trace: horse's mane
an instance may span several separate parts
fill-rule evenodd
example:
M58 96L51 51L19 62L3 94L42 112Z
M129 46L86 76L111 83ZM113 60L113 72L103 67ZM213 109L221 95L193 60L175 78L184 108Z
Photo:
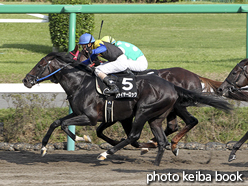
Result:
M238 63L240 64L241 63L246 63L244 64L248 63L248 58L246 58L242 60Z
M74 64L77 63L78 65L78 61L74 60L65 52L52 52L47 55L48 57L53 56L53 57L58 59L58 60L62 62Z
M85 65L81 63L79 62L81 61L75 60L66 52L52 52L48 54L47 57L53 56L51 57L55 58L61 62L63 62L69 64L73 67L78 69L83 70L87 72L89 71L86 69L86 65Z

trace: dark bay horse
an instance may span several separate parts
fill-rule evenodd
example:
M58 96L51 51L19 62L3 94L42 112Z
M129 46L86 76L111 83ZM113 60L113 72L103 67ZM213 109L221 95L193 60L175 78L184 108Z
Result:
M231 71L226 79L218 89L219 96L220 95L222 95L229 98L242 101L248 101L248 94L246 86L248 85L248 59L243 59L245 60L240 61ZM236 154L237 150L239 150L242 145L248 138L248 131L233 147L228 160L230 162L236 159Z
M116 145L112 148L105 152L100 154L98 158L100 160L106 159L107 155L111 155L129 144L135 143L139 138L142 130L145 123L148 122L158 144L158 152L155 161L155 165L159 165L163 155L165 146L169 144L162 128L162 122L169 114L173 109L185 121L194 125L198 123L197 119L187 112L186 107L197 103L209 105L222 110L227 111L231 109L229 104L225 101L217 99L213 97L201 95L201 94L178 87L167 81L155 75L140 75L136 77L137 97L133 99L119 100L115 100L113 121L127 121L131 128L127 138ZM26 76L23 80L24 85L29 88L42 81L49 80L55 83L59 83L65 91L68 97L68 100L72 109L73 113L55 121L51 124L49 129L42 141L42 154L46 154L46 146L51 135L55 128L60 126L63 131L75 141L79 139L76 135L69 131L68 126L73 125L83 126L88 125L95 125L99 122L105 123L104 114L105 96L98 93L96 89L95 77L84 69L86 68L74 63L75 61L68 58L62 53L50 53L39 61L36 65Z
M194 73L182 68L178 67L168 68L164 69L154 70L158 75L160 77L172 83L177 86L181 87L185 89L200 92L206 92L215 94L218 88L223 82L216 81L206 78L200 76ZM167 123L166 128L164 132L166 136L178 131L177 113L173 110L167 117ZM98 137L102 138L113 146L119 143L119 142L108 138L101 132L112 124L105 125L107 124L103 124L99 126L97 131ZM70 57L80 62L87 59L88 55L83 51L79 52L77 45L74 50L68 54L73 56ZM149 143L142 143L142 147L148 147L142 150L142 154L148 152L148 148L155 148L157 144L156 143L156 139L152 138ZM186 127L183 131L185 132L180 134L175 138L173 140L176 145L182 137L195 125L190 126L191 123L186 122ZM126 125L123 121L122 125L126 133L128 134L130 130L130 125ZM100 63L99 61L94 63ZM177 154L176 150L174 154Z

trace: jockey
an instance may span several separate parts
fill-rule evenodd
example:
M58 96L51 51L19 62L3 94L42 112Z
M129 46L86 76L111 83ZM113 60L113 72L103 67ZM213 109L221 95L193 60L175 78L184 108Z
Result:
M119 63L121 59L125 57L122 51L117 47L109 43L101 41L102 40L95 40L93 36L88 33L84 33L86 34L81 35L79 39L79 44L83 47L83 51L84 50L90 54L91 54L89 58L84 61L80 62L86 65L89 65L97 56L98 55L102 57L107 60L108 60L108 63L103 64L96 67L94 72L96 76L100 78L107 86L109 86L110 90L106 91L105 92L105 93L110 94L115 94L119 93L119 89L116 85L114 81L108 76L107 75L112 73L116 73L125 70L123 66L115 64L116 63ZM115 62L115 63L111 63L111 62Z
M110 36L105 36L100 40L113 44L122 50L122 51L127 58L128 60L127 64L129 69L132 71L136 71L137 72L146 70L148 66L148 63L146 58L140 49L134 45L130 43L122 41L117 41L113 38Z
M87 65L91 63L97 56L98 55L102 57L108 61L104 63L103 64L96 67L95 69L95 73L97 77L98 77L111 88L110 89L109 91L105 91L105 93L112 94L114 94L119 93L119 89L116 85L114 81L108 76L108 74L122 72L120 71L125 71L128 67L130 70L137 71L142 71L147 69L147 62L146 60L146 65L136 64L131 64L136 62L135 59L131 60L127 57L126 53L131 51L131 48L129 51L127 47L120 48L108 42L107 42L100 40L95 40L93 36L90 34L86 33L82 35L81 35L79 40L79 44L82 46L85 51L91 54L89 58L86 60L81 62L86 65ZM137 49L140 50L136 46L133 51ZM144 66L141 69L140 66ZM142 52L141 52L143 56L144 56Z

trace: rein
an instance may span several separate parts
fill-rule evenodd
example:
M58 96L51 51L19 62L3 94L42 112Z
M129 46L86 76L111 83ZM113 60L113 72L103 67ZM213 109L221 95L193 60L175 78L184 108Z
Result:
M46 76L42 78L36 79L36 83L37 82L41 81L55 74L69 65L71 64L68 64L60 68Z

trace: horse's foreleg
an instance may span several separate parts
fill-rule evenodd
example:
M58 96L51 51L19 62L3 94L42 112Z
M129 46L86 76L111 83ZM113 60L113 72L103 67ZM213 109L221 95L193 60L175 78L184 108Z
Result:
M47 150L46 146L48 142L51 135L55 129L56 128L61 125L61 122L67 119L74 117L74 116L73 112L72 114L68 115L65 117L57 120L52 123L49 128L47 132L42 141L41 155L44 156L46 154Z
M181 108L177 108L177 114L186 124L186 125L171 141L171 149L174 155L177 156L179 151L177 147L178 142L180 141L182 137L184 137L187 132L191 130L194 126L198 124L198 120L189 113L185 107L179 107Z
M233 147L233 148L229 156L228 162L229 161L230 162L236 159L236 151L239 150L239 149L242 145L248 138L248 131Z
M56 128L61 125L61 129L69 136L75 141L77 140L81 140L86 141L85 139L87 139L87 141L90 141L90 138L86 138L88 137L86 136L83 138L77 136L71 132L68 128L69 125L79 125L83 126L88 125L94 125L89 119L86 115L81 115L77 116L73 113L61 119L57 120L51 124L51 125L47 133L43 139L42 142L42 146L41 153L43 157L45 155L47 150L46 146L51 135L55 128Z
M61 128L72 140L76 141L80 141L91 142L90 138L87 136L85 134L83 138L75 135L69 130L68 126L72 125L81 126L85 126L92 125L92 126L96 125L96 121L95 123L91 123L90 119L85 115L80 115L76 116L69 118L66 119L61 122Z

